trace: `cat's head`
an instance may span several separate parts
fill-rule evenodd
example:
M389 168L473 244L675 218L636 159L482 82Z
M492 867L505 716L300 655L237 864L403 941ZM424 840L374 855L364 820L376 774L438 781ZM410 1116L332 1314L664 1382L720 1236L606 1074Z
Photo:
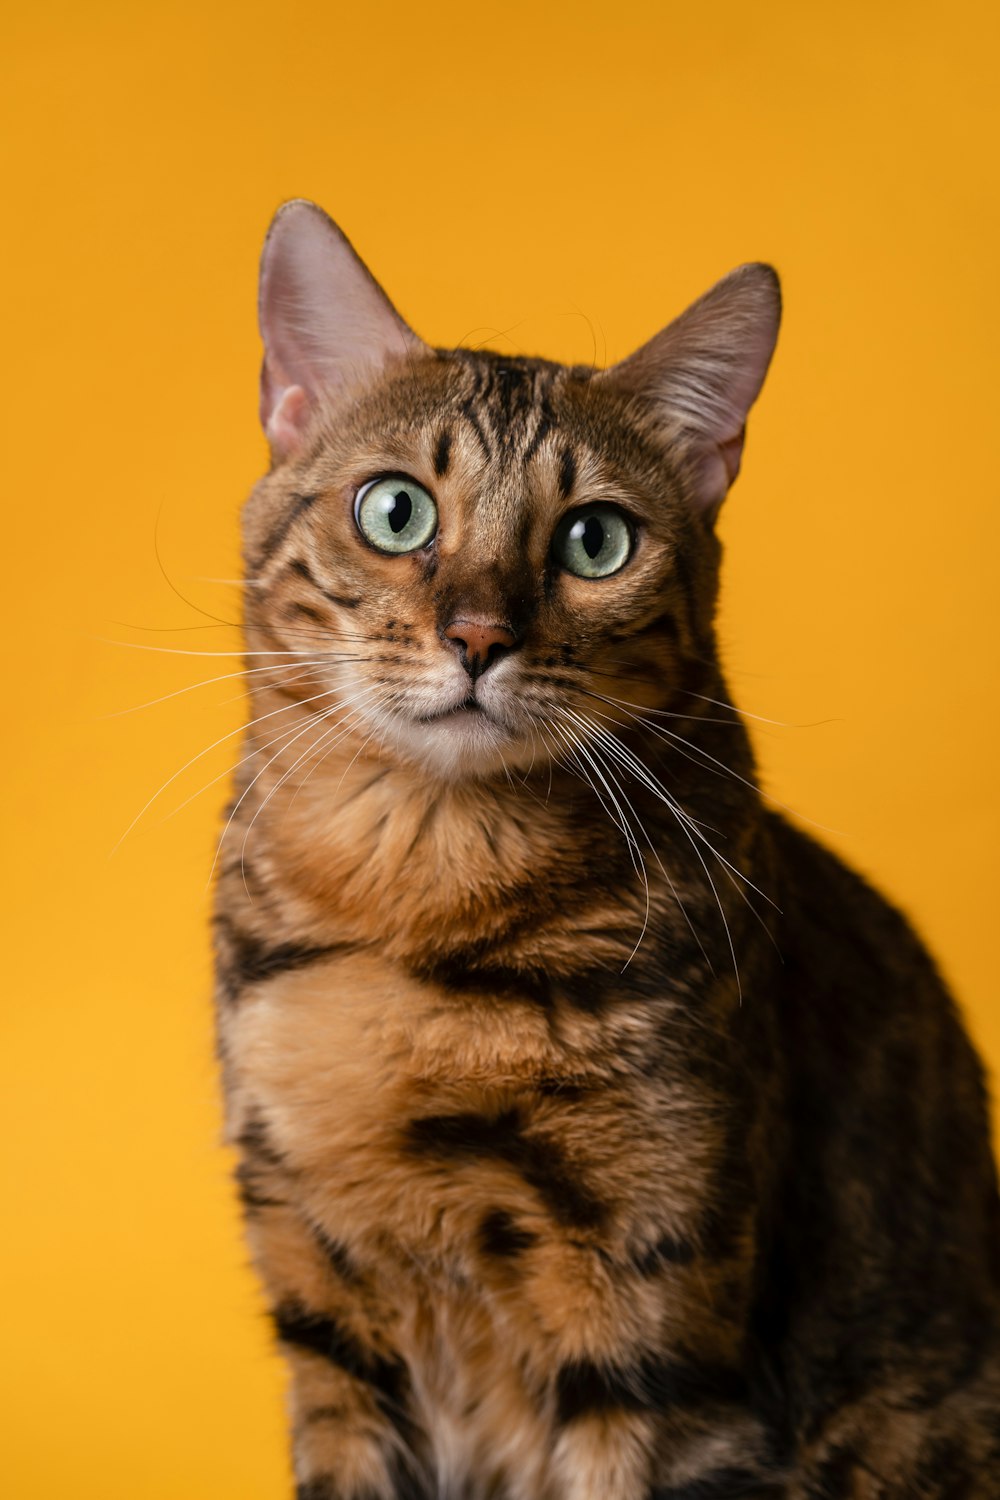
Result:
M747 411L760 391L781 315L777 277L756 263L737 269L628 359L604 372L484 352L431 349L406 325L332 221L313 204L296 200L278 211L261 262L260 320L265 345L260 411L274 462L246 508L247 628L251 646L303 661L302 691L353 745L445 775L495 776L564 756L604 722L624 723L630 713L673 705L713 658L712 628L718 557L713 520L739 468Z

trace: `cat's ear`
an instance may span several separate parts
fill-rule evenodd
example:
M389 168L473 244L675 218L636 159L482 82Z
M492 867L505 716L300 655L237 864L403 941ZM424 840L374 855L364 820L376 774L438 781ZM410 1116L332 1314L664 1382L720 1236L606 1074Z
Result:
M315 407L337 390L371 377L390 359L428 350L398 313L337 226L318 206L306 200L293 200L280 207L271 224L262 252L259 299L259 320L265 351L261 380L260 417L275 456L280 459L296 453Z
M662 425L666 439L684 444L692 486L692 498L705 518L713 519L739 470L748 411L759 393L776 343L781 311L780 284L772 267L758 263L741 266L719 282L679 317L636 352L604 373L600 379L638 399Z

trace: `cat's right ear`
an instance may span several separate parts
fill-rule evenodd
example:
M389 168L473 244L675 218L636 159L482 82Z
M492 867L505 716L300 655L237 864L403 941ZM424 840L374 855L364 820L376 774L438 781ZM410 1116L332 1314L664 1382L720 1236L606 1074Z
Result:
M276 460L292 456L299 450L313 412L325 397L372 377L391 359L427 352L427 348L405 323L337 226L318 206L306 200L291 200L280 207L271 224L262 253L259 298L259 323L265 351L261 379L260 418Z

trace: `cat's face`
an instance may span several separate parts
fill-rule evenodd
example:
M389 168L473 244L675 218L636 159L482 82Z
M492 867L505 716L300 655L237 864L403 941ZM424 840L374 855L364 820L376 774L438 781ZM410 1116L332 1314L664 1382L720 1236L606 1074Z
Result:
M328 220L309 205L293 205L279 216L265 252L262 315L266 354L262 408L277 463L247 506L248 630L258 647L304 653L303 692L324 712L339 704L331 726L343 740L444 776L499 777L583 753L587 741L638 713L675 707L710 650L717 552L711 519L739 462L743 416L763 377L777 320L773 277L764 270L739 286L738 311L770 325L748 377L725 345L717 381L705 346L740 323L726 307L680 321L616 370L601 374L499 355L431 351L410 333Z

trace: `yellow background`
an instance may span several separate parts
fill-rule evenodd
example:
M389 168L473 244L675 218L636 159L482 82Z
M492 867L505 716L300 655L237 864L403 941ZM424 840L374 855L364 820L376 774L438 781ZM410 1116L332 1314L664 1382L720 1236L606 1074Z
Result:
M287 1494L280 1373L242 1247L219 1131L210 1021L205 891L231 739L176 776L112 855L116 841L161 782L240 721L238 678L199 688L133 713L132 706L236 669L235 643L234 609L237 544L237 508L266 457L256 423L255 259L271 210L286 196L311 195L340 220L414 326L433 342L484 341L575 360L619 358L737 262L771 258L784 276L787 320L723 525L728 557L721 633L738 701L768 721L754 728L768 786L904 904L938 952L992 1066L1000 1061L995 971L997 466L998 230L995 9L984 4L657 4L361 5L196 3L21 6L4 39L3 417L5 670L3 1084L1 1490L19 1500L274 1500Z

